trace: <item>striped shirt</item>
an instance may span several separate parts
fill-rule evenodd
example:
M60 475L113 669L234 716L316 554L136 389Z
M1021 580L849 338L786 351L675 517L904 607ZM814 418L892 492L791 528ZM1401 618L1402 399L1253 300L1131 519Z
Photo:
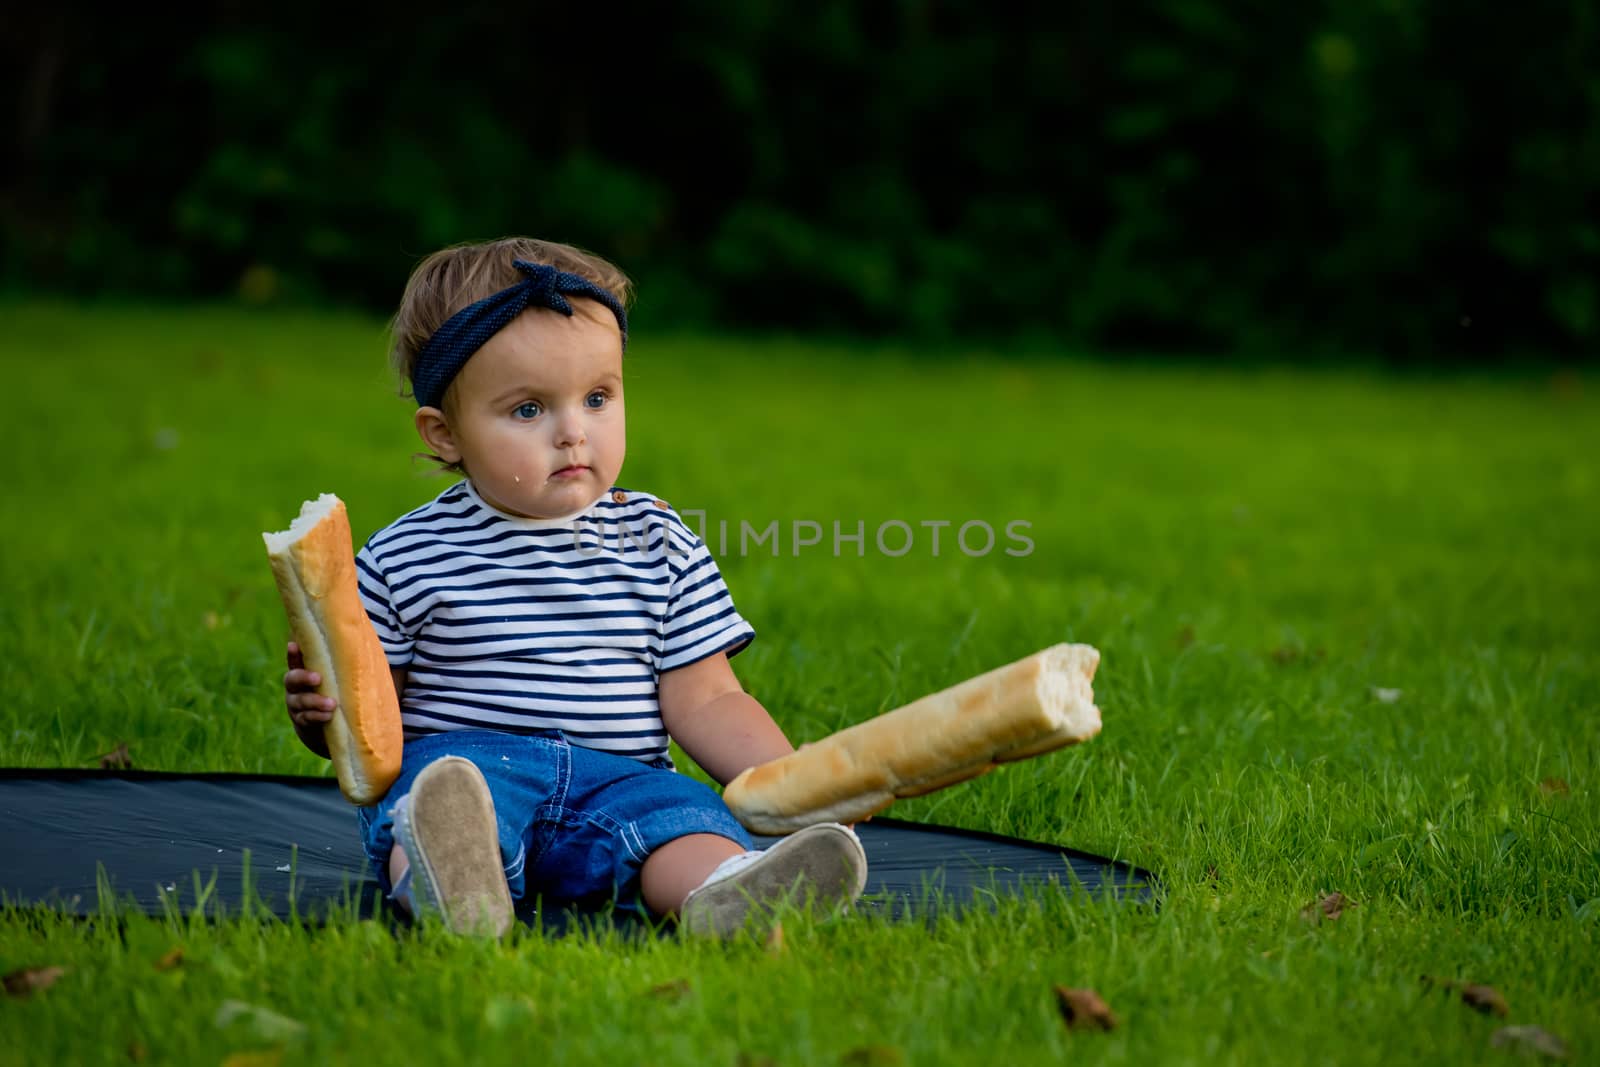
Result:
M668 743L658 700L659 675L722 651L733 656L754 638L754 629L738 613L709 549L668 505L646 493L614 488L575 517L534 520L507 514L487 503L465 479L372 535L356 555L359 592L391 666L409 671L401 701L406 738L472 727L520 734L557 728L573 743L646 761L667 757Z

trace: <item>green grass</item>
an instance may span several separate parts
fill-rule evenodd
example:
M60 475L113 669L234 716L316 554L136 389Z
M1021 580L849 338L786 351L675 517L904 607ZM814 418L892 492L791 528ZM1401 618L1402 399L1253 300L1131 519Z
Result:
M1499 1023L1420 985L1422 973L1494 984L1510 1002L1510 1022L1538 1024L1566 1038L1580 1061L1600 1055L1600 609L1600 400L1591 381L1479 376L1387 378L1373 371L1206 370L1007 354L653 336L643 328L629 353L630 454L620 483L649 490L732 530L723 573L759 638L734 667L798 744L1064 639L1099 647L1100 738L891 809L893 815L1060 842L1154 867L1169 889L1160 912L1038 899L930 929L865 920L789 923L784 951L536 934L485 947L347 921L313 932L253 918L218 925L133 917L119 928L34 915L0 916L0 970L61 964L68 974L31 999L0 998L0 1062L106 1062L138 1043L153 1061L217 1062L236 1050L281 1048L286 1061L450 1061L683 1064L892 1062L1273 1063L1508 1062L1489 1040ZM384 365L382 323L353 317L10 304L0 361L13 388L13 510L5 528L0 765L85 766L123 741L140 768L327 773L295 740L281 703L285 625L258 533L285 527L303 499L331 490L346 499L358 541L445 486L407 458L421 446ZM1123 1021L1112 1034L1068 1033L1053 1009L1055 984L1098 988ZM1031 523L1032 554L964 556L949 538L967 520ZM267 1007L305 1025L294 1034L215 1018L228 999ZM737 553L739 521L785 527L782 556ZM913 552L890 559L871 544L877 525L895 518L918 528ZM1299 910L1326 889L1358 902L1338 922L1305 923ZM832 554L833 521L867 528L866 555ZM822 522L826 541L794 556L786 527L796 519ZM951 520L935 558L921 521ZM177 945L186 963L162 972L153 963ZM687 996L650 993L682 978Z

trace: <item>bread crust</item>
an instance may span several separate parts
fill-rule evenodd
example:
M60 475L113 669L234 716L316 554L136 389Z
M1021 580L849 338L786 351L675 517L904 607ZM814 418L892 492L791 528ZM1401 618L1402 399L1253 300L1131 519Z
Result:
M335 715L325 724L324 736L343 795L354 805L373 804L383 797L399 773L404 742L399 704L389 664L359 594L348 516L343 502L327 493L317 501L309 501L302 507L302 518L320 505L328 509L298 540L288 541L283 534L265 534L269 559L294 638L300 648L305 667L322 675L318 692L337 700Z
M1100 659L1097 649L1083 644L1059 644L841 731L784 757L744 771L725 787L724 801L744 826L759 834L786 834L820 821L857 821L888 807L896 797L919 796L983 774L999 763L1031 757L1094 737L1101 728L1100 710L1094 705L1091 683Z

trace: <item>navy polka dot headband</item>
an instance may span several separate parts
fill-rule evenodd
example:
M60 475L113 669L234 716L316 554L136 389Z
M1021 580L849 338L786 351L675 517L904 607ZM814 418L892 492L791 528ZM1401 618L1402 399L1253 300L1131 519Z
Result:
M513 266L525 276L522 281L462 309L448 319L428 340L418 357L412 373L413 392L419 406L440 407L448 385L474 353L529 306L542 306L572 317L574 310L563 294L592 298L608 307L618 320L624 351L627 343L627 321L624 309L614 294L584 277L545 265L516 259Z

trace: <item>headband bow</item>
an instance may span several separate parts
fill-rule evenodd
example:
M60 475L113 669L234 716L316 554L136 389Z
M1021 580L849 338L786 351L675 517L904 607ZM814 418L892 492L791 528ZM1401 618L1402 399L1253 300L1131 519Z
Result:
M419 406L440 406L448 385L474 353L529 306L543 306L571 317L575 311L563 294L592 298L609 308L618 320L624 351L628 340L626 312L614 294L584 277L546 265L516 259L512 265L525 276L522 281L466 307L450 317L425 343L412 372L412 387Z

